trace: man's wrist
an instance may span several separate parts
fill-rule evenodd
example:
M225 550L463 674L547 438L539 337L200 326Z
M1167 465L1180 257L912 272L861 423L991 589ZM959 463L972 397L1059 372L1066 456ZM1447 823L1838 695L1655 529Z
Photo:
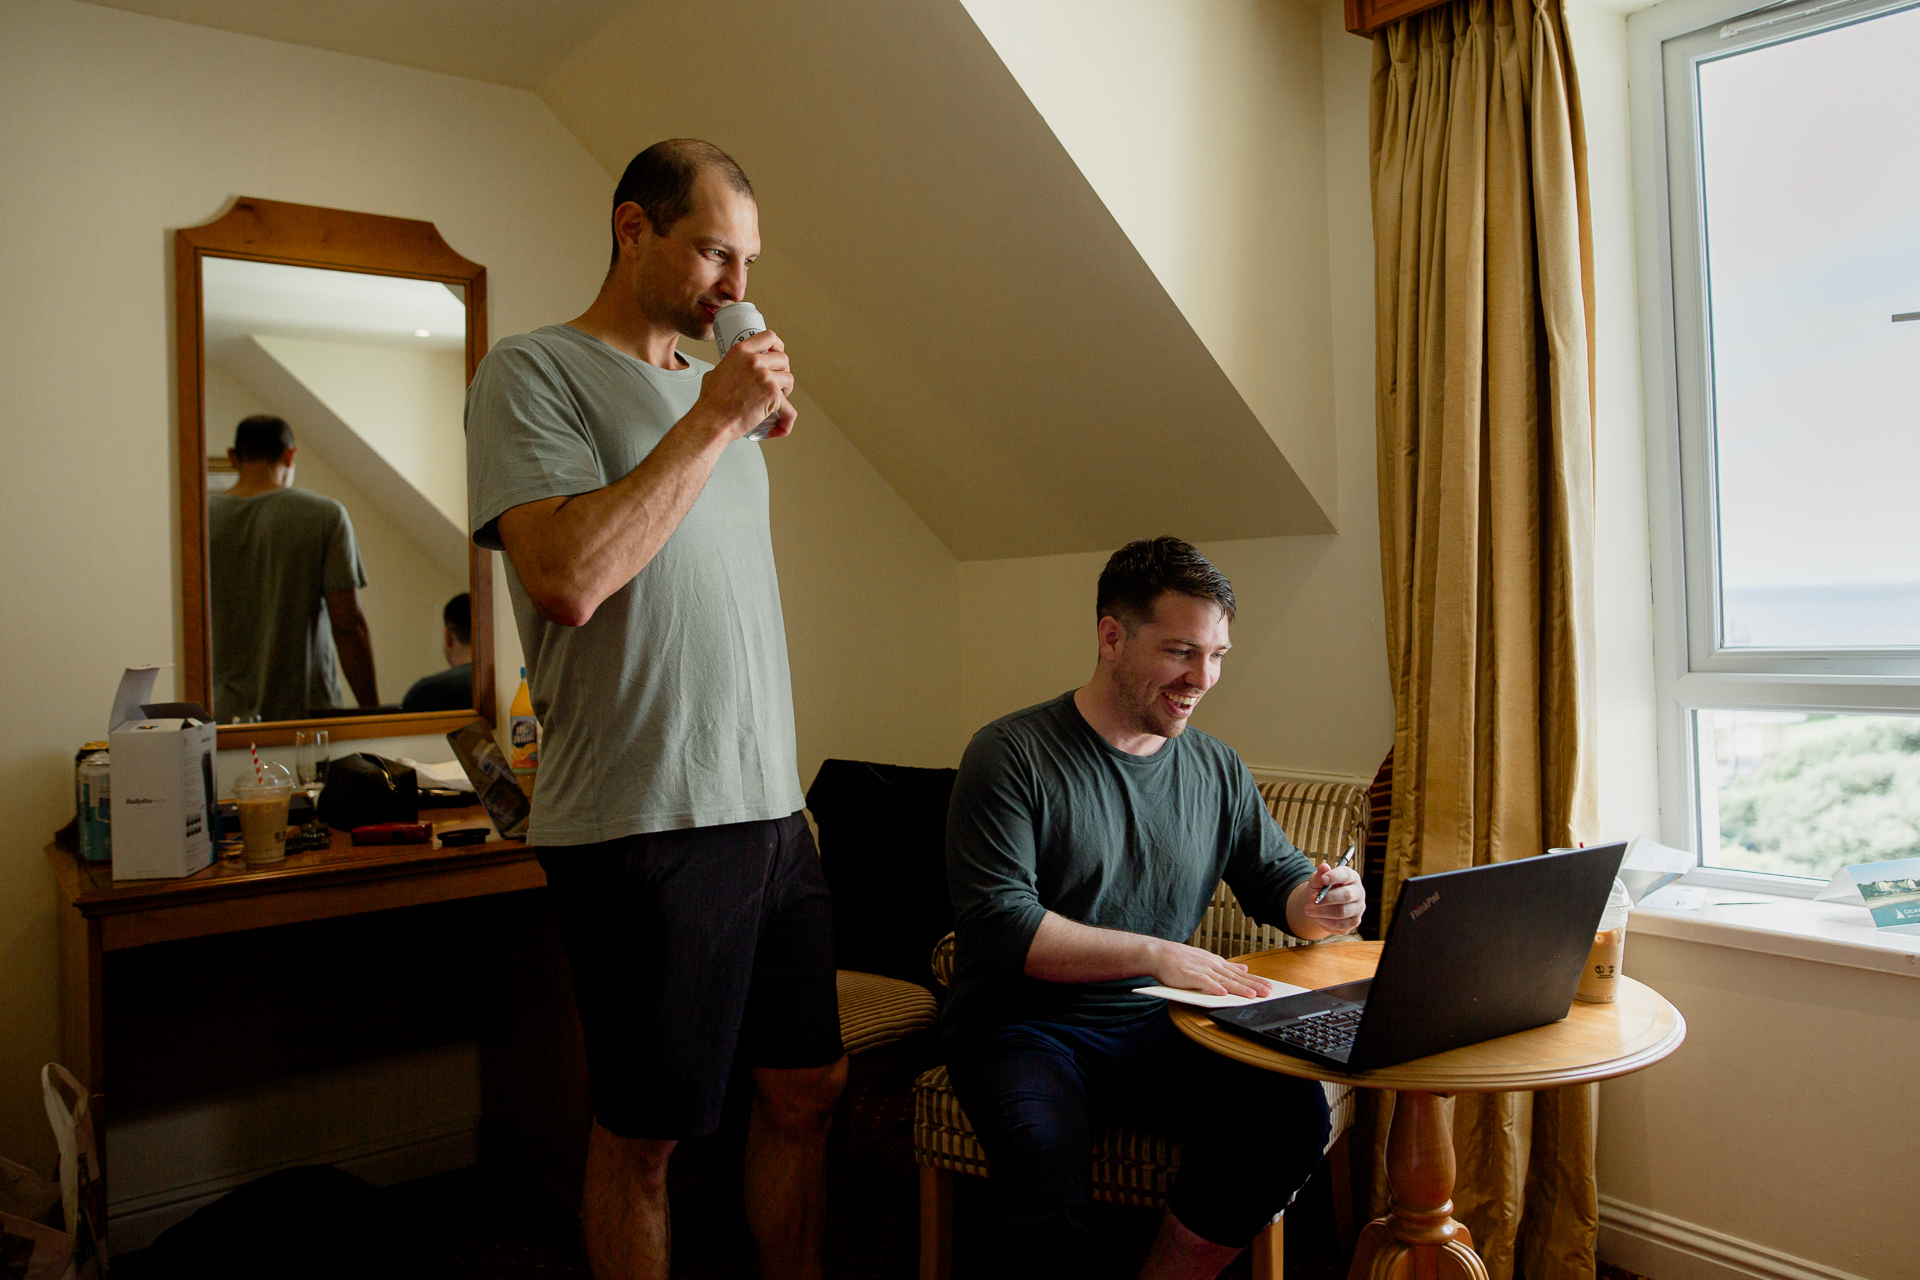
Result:
M691 442L702 449L716 445L724 445L731 442L734 424L728 417L697 403L676 425L687 432Z
M1295 937L1308 942L1318 941L1330 935L1328 930L1307 915L1306 907L1311 900L1312 882L1310 878L1299 883L1289 894L1287 915L1289 930Z

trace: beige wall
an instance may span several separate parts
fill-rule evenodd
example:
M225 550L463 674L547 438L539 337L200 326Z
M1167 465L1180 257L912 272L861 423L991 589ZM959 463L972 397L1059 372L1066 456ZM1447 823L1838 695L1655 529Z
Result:
M1645 451L1628 114L1624 15L1608 4L1577 0L1566 9L1569 32L1578 67L1587 134L1596 281L1596 576L1595 591L1599 703L1597 730L1600 836L1607 839L1659 834L1651 593Z
M467 522L463 415L466 383L464 354L259 334L254 340L358 435L457 528L464 530Z
M810 786L821 760L832 756L938 768L956 762L964 741L959 712L960 629L954 625L958 562L803 390L795 402L803 415L794 436L763 445L772 489L772 517L792 680L801 784Z
M1319 7L1305 0L962 0L968 11L1187 320L1334 522L1346 528L1336 493L1337 448L1333 417L1324 132Z
M1232 744L1250 765L1371 777L1392 744L1392 709L1385 664L1373 443L1372 261L1366 147L1369 44L1344 33L1338 5L1328 5L1288 59L1322 65L1323 101L1325 173L1303 177L1303 185L1325 192L1325 251L1306 243L1299 252L1325 259L1329 276L1330 366L1340 532L1332 535L1206 543L1201 547L1234 582L1239 610L1221 683L1200 706L1194 724ZM965 563L959 565L963 719L968 733L995 717L1062 692L1087 679L1094 662L1092 599L1104 553ZM1139 483L1207 484L1209 459L1170 449L1166 458L1143 461ZM1180 535L1182 530L1139 526L1133 536Z
M1671 999L1688 1020L1688 1041L1665 1063L1603 1086L1598 1171L1601 1195L1834 1270L1723 1271L1682 1254L1650 1248L1643 1241L1603 1236L1602 1255L1662 1280L1721 1280L1743 1275L1856 1276L1878 1280L1915 1274L1910 1224L1920 1185L1910 1099L1920 1041L1920 979L1633 933L1629 937L1624 969Z

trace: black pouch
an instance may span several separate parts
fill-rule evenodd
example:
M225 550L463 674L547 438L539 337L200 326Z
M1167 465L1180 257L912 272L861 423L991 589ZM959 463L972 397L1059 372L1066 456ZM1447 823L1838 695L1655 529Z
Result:
M317 803L319 817L334 829L347 830L366 825L418 821L418 785L414 768L370 753L355 753L332 759Z

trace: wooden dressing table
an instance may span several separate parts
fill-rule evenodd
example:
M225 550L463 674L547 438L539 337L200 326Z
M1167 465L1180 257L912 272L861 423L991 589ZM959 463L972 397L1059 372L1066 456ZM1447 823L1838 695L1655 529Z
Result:
M331 847L260 868L224 860L181 880L112 881L109 864L83 863L61 838L45 848L58 885L64 1062L89 1089L104 1175L112 1169L106 1145L108 1102L168 1100L269 1075L374 1058L430 1043L477 1038L482 1052L482 1159L507 1158L534 1169L564 1203L576 1199L587 1128L584 1068L570 985L544 899L544 871L524 842L498 841L453 848L424 845L354 846L346 833L335 832ZM477 808L424 811L436 830L489 825ZM138 1048L115 1060L108 1047L121 1042ZM321 1024L308 1036L298 1026L303 1017Z

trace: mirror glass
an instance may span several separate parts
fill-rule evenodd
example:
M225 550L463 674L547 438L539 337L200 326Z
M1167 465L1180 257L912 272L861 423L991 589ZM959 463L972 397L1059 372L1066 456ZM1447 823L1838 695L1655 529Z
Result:
M454 710L472 707L471 631L445 625L445 610L468 591L464 417L467 305L461 286L426 280L207 256L202 259L204 386L214 718L224 724L405 711Z

